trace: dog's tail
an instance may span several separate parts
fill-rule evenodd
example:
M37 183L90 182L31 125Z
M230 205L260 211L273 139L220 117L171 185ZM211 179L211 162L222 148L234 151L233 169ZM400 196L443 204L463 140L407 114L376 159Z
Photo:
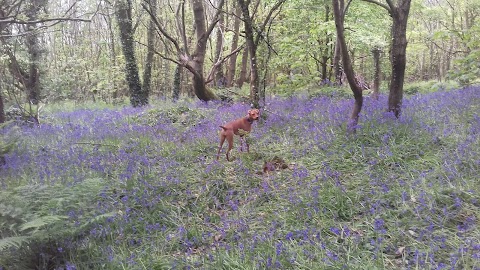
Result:
M226 131L227 129L227 128L223 126L218 126L221 128Z

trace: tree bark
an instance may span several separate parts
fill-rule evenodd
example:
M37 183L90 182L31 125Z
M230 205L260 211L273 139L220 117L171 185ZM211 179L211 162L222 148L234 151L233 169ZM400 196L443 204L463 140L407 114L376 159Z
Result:
M116 55L117 57L115 39L115 34L113 28L111 15L107 14L103 16L108 27L110 40L109 46L110 50L110 57L112 66L116 67L117 66ZM116 80L113 78L111 81L113 90L112 97L115 101L119 95L119 91L116 84ZM108 77L112 78L112 75ZM109 72L111 72L110 69Z
M325 30L325 36L324 49L322 49L321 73L322 82L326 82L328 77L327 70L328 66L329 54L329 49L328 45L330 42L331 37L327 30L326 32ZM325 21L323 22L327 23L330 21L331 17L330 11L330 7L326 1L325 4Z
M174 101L178 100L180 96L181 86L181 77L182 67L181 65L177 65L176 69L175 69L173 85L173 99Z
M0 123L5 123L6 119L5 114L5 110L4 106L3 97L0 89Z
M26 79L25 89L27 92L28 97L28 101L32 104L38 104L40 97L40 74L38 64L39 60L40 62L41 52L39 42L38 34L35 30L37 27L37 23L26 25L27 34L26 39L27 50L29 57L28 77ZM40 12L47 4L45 0L35 0L28 6L26 13L28 19L32 21L37 20Z
M238 0L238 4L239 4L242 11L243 19L245 27L245 32L247 48L249 53L250 59L250 98L252 102L254 108L259 108L259 78L258 74L256 54L257 46L254 41L253 24L252 17L250 16L249 5L250 1Z
M217 29L216 36L215 60L215 85L218 87L225 87L226 85L226 79L223 70L223 65L221 64L217 64L221 61L223 46L223 34L225 26L224 25L224 16L223 12L220 16Z
M145 66L143 78L143 84L142 88L144 93L147 97L147 100L150 94L151 90L151 78L153 62L154 58L155 34L155 25L153 19L150 18L150 20L147 32L147 54L145 62ZM151 11L156 12L157 0L148 0Z
M270 10L262 24L256 29L257 35L254 35L253 18L250 14L249 7L251 0L237 0L242 12L245 29L246 42L249 53L250 59L251 76L250 83L250 97L252 104L254 108L259 108L260 106L259 102L260 98L259 91L259 75L257 63L257 55L256 53L259 42L263 37L262 35L268 23L271 19L274 12L281 7L281 5L287 0L278 0L275 4Z
M207 28L205 20L205 10L202 0L192 0L192 5L196 32L197 44L196 49L188 64L190 67L193 75L192 82L195 94L200 100L207 101L217 99L214 93L207 89L204 74L204 63L208 38L213 29L214 25L217 23L216 19L219 15L218 11L214 20L210 25L208 29ZM219 11L223 6L224 1L221 0L218 7Z
M334 67L335 81L336 85L343 85L342 79L343 75L342 60L342 51L340 46L340 42L337 35L335 50L335 51L333 63Z
M392 28L392 40L391 57L392 73L388 103L388 107L389 111L394 113L397 118L400 116L403 96L403 87L405 74L406 60L406 51L407 43L406 32L411 0L398 0L397 6L391 5L390 8L393 21Z
M148 94L143 91L140 82L139 74L135 56L133 34L133 30L131 14L131 0L119 0L117 3L116 9L117 20L120 31L120 37L123 53L125 58L126 66L125 70L126 80L129 87L130 95L130 102L133 107L143 106L148 104Z
M354 96L355 101L353 109L347 127L347 131L350 133L355 133L357 125L358 125L359 115L363 105L362 89L357 83L355 79L355 75L346 43L344 33L344 12L345 12L343 8L344 4L343 0L332 0L333 4L334 15L337 34L337 41L340 43L336 45L340 47L342 56L342 61L347 79Z
M392 73L390 81L388 104L388 111L393 112L396 117L399 118L401 113L401 109L403 96L403 87L405 74L406 60L406 51L407 43L406 32L411 1L412 0L398 0L395 5L392 0L386 0L387 4L386 5L375 0L363 0L372 3L384 8L388 11L393 21L391 29L392 42L390 52L390 60L392 68Z
M234 30L234 35L232 39L231 52L235 51L237 49L238 45L239 38L240 22L240 18L242 11L238 4L237 4L235 9ZM227 75L227 86L231 88L234 84L234 80L236 71L237 53L232 55L230 59L229 64Z
M372 97L376 100L380 99L379 98L380 77L380 55L381 51L379 48L375 48L372 50L374 62L374 71L373 90Z
M247 76L247 71L248 57L249 51L247 47L245 47L244 51L243 49L241 68L239 77L237 81L237 86L241 89L246 80Z

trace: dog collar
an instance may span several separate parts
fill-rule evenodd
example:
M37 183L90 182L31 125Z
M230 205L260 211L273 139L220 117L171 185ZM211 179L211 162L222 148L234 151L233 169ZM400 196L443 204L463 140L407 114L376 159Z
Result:
M252 119L249 117L248 116L247 120L251 125L254 121L254 119Z

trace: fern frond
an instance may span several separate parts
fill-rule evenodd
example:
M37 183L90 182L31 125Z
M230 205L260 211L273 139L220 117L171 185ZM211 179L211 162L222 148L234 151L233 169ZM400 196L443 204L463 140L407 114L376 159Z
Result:
M13 237L8 237L0 239L0 251L1 251L12 248L19 248L21 245L30 241L30 237L28 236L15 236Z
M44 226L49 225L61 220L68 218L69 217L56 215L52 215L50 216L43 216L22 224L19 229L20 231L24 231L30 229L38 229Z
M116 212L110 212L100 215L96 216L92 218L85 223L81 225L80 229L84 229L90 225L98 222L106 218L113 217L116 215Z

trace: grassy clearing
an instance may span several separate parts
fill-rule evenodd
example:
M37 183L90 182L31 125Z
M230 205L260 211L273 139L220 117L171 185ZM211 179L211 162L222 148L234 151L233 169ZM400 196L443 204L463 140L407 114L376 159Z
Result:
M166 104L139 109L115 108L49 111L41 127L4 128L4 136L20 138L5 157L6 165L1 168L0 229L0 269L135 269L442 269L474 269L480 267L480 231L478 227L480 200L478 177L480 169L480 103L478 86L465 89L412 96L405 100L404 113L399 121L384 112L386 97L377 102L367 99L361 117L361 127L353 137L345 135L345 124L351 108L351 100L321 95L309 98L293 97L269 100L267 108L249 136L251 153L232 152L236 158L233 162L215 161L219 124L246 114L247 106L243 104L197 103ZM283 168L263 174L264 162L284 163Z

